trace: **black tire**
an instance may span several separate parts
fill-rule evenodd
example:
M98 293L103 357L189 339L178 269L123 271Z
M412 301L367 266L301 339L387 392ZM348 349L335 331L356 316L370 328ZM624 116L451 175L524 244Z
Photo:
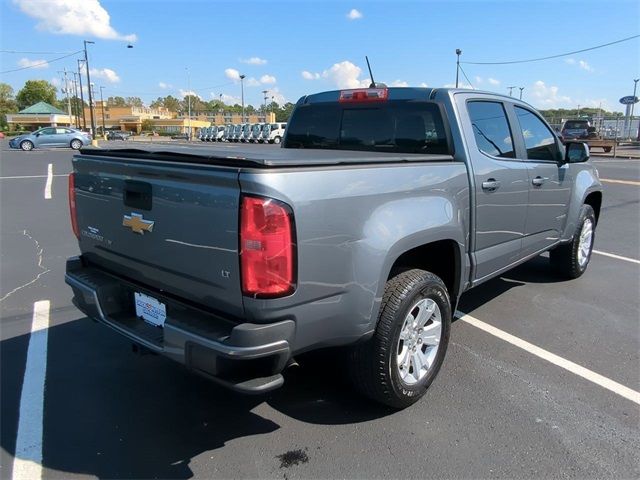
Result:
M29 151L33 150L34 146L33 142L32 142L28 140L25 140L20 143L20 148L24 151Z
M82 141L78 140L79 139L75 139L70 142L70 147L75 150L78 150L83 146Z
M352 383L364 395L380 403L399 409L406 408L420 399L434 380L444 360L449 339L452 314L449 296L445 285L439 277L424 270L412 269L396 275L387 282L381 305L377 326L373 337L367 341L353 347L349 353L348 367ZM401 330L409 313L420 299L432 299L440 309L441 319L441 336L435 358L423 377L411 386L403 381L398 370L397 352Z
M565 278L572 279L580 277L587 269L592 253L595 237L596 218L593 208L589 205L583 205L581 209L576 229L570 243L561 245L550 251L550 262L553 269L561 276ZM583 229L587 221L591 222L592 233L590 245L586 257L586 261L580 262L580 240Z
M612 149L612 147L603 147L604 152L606 153L610 153Z

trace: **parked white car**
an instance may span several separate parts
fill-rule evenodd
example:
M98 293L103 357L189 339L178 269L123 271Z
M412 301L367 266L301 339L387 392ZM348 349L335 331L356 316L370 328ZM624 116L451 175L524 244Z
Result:
M262 134L260 142L269 143L279 144L284 136L285 131L287 123L278 122L265 125L265 126L262 130Z

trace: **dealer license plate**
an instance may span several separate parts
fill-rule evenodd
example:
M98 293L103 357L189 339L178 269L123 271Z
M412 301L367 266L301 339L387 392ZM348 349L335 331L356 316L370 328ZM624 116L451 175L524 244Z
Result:
M152 297L135 291L135 302L136 316L140 317L150 324L160 327L163 327L166 319L166 305Z

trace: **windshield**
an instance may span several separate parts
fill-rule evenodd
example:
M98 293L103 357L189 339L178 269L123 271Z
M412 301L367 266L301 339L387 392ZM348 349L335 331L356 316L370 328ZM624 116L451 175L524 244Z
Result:
M271 129L271 125L267 124L266 123L263 127L262 132L263 136L268 136L268 133L269 135Z
M287 129L285 148L305 148L359 150L406 153L439 154L448 154L449 150L443 119L437 104L428 102L396 101L378 104L348 105L336 103L324 103L303 105L296 108Z
M567 121L565 124L564 129L585 129L589 126L588 125L586 121Z
M234 128L234 132L235 134L239 134L242 130L242 125L236 125L235 130Z
M261 125L259 124L255 124L252 129L252 131L255 135L256 134L260 133L261 129Z

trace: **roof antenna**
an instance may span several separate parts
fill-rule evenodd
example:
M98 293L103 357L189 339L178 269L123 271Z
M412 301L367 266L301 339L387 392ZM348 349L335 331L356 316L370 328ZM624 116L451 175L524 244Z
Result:
M374 80L372 72L368 58L368 56L365 56L371 80L371 84L370 84L369 88L376 88L376 84Z

